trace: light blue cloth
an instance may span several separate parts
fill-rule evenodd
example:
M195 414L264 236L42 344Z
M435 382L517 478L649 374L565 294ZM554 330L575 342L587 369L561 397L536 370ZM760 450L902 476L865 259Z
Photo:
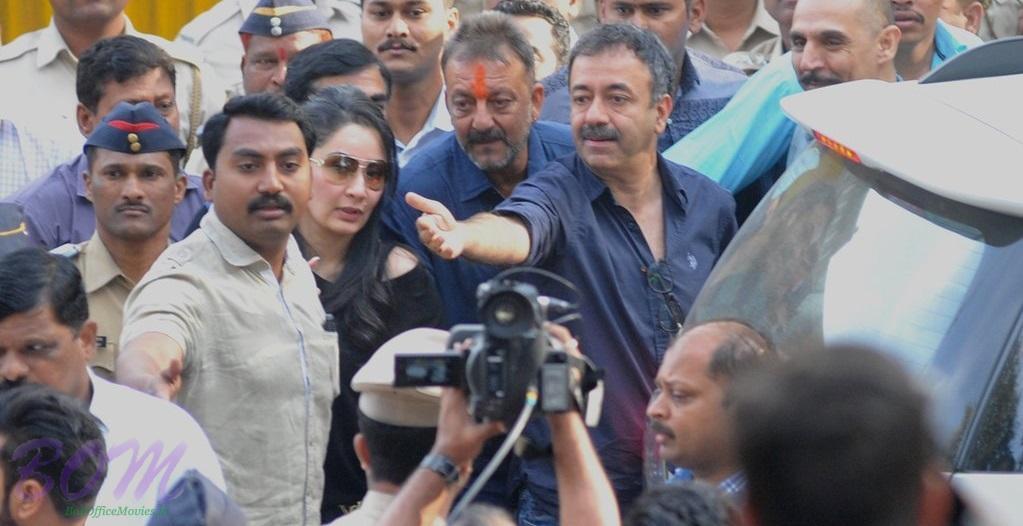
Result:
M664 157L674 162L694 169L710 178L735 194L762 176L787 155L797 125L784 114L780 106L781 98L803 91L792 63L791 51L776 58L749 80L720 112L664 152ZM974 45L939 20L935 31L935 51L932 68Z

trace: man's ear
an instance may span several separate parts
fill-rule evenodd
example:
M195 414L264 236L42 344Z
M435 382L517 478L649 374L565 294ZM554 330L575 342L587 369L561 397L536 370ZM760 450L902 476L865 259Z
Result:
M665 130L669 116L670 116L673 108L673 100L671 96L667 94L665 94L660 97L655 106L657 111L657 118L655 126L655 130L659 136Z
M538 118L544 103L545 98L543 85L539 82L535 82L532 87L532 90L530 96L532 105L531 118L531 122L535 122Z
M447 31L444 38L447 38L453 35L459 26L460 20L460 13L457 7L452 7L447 10Z
M706 13L706 7L705 0L691 0L688 10L688 28L691 34L699 33L702 27Z
M901 38L901 31L896 25L890 25L881 30L877 38L878 54L878 63L883 64L893 61L896 55Z
M985 14L985 9L982 3L978 1L973 1L962 11L966 19L965 29L971 33L978 34Z
M85 185L86 192L86 196L89 201L93 201L93 197L91 189L91 183L92 177L89 171L84 171L81 175L84 181Z
M368 443L363 434L357 433L353 439L353 446L357 457L363 470L368 472L370 468L370 455Z
M187 188L187 176L183 171L179 171L174 175L175 179L175 198L174 203L177 204L183 201Z
M79 102L76 107L76 118L78 129L83 136L87 138L92 132L95 126L96 116L87 108Z
M26 479L16 482L10 493L10 502L6 503L9 512L15 524L30 524L34 518L37 522L46 504L47 495L43 486L36 479Z
M207 202L212 202L212 195L214 187L215 179L215 173L210 169L208 168L204 170L202 177L205 197Z
M78 343L87 361L91 361L94 357L96 352L96 338L98 330L96 322L88 319L83 325L78 334Z

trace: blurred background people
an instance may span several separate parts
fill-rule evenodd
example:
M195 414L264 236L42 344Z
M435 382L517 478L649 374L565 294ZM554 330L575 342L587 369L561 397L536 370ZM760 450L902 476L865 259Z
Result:
M330 86L350 85L356 87L369 97L373 103L385 113L391 90L391 75L377 57L359 42L348 39L335 39L314 45L299 52L290 61L284 89L284 94L296 102L304 103L316 93Z

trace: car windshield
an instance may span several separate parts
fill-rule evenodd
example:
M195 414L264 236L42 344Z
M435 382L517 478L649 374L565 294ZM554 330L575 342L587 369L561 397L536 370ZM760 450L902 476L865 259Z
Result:
M1023 301L1023 221L942 198L880 172L846 160L815 144L799 157L759 205L720 260L696 302L686 323L724 318L743 319L768 335L780 351L791 352L833 344L863 344L886 351L903 362L933 391L935 424L957 467L966 453L959 446L976 430L975 420L1011 337L1015 335ZM1017 459L1022 448L1019 398L1004 414L1015 417L1008 439Z

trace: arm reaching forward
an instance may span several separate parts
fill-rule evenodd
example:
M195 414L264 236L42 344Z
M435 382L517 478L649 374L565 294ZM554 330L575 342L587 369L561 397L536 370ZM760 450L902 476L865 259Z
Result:
M175 340L161 333L149 332L138 335L123 346L117 359L116 374L118 383L166 400L173 400L180 389L182 380L181 375L184 356L184 351Z
M495 265L515 265L524 263L529 255L531 246L529 233L523 221L511 216L502 216L489 213L480 213L464 221L456 221L450 212L443 204L423 197L410 191L405 197L408 205L422 212L416 224L420 239L427 248L445 259L453 259L462 256L474 261Z

